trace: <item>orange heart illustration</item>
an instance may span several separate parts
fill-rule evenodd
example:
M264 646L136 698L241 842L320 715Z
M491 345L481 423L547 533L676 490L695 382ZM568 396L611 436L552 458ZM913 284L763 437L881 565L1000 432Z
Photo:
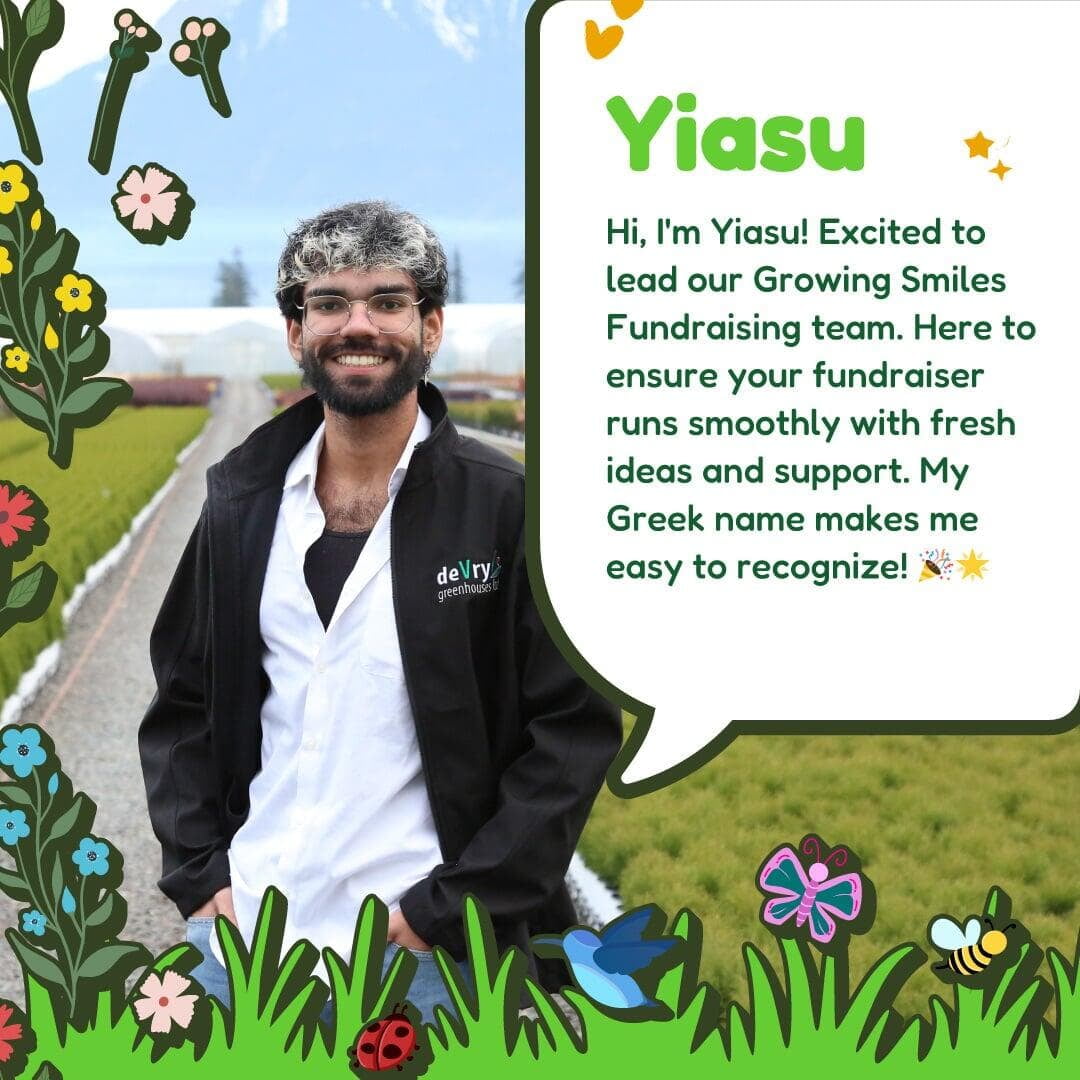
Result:
M644 0L611 0L611 4L616 14L620 20L627 20L639 11L643 5Z
M618 25L609 26L602 33L594 20L587 20L585 27L585 38L587 50L592 57L599 60L608 56L618 45L622 41L623 31Z

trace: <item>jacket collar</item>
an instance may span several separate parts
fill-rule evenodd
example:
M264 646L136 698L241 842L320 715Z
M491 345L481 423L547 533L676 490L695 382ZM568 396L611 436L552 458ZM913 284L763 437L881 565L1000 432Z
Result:
M208 484L223 483L228 497L237 498L266 487L282 488L289 465L314 434L325 418L320 400L311 395L264 423L208 472ZM421 383L419 389L419 406L430 419L432 433L414 449L403 486L410 488L429 481L461 440L448 416L446 404L440 392L431 384Z

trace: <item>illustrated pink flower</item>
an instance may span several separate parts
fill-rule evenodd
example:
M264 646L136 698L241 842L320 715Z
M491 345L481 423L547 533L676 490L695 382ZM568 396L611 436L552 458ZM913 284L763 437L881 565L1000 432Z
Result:
M134 1009L140 1021L153 1017L150 1029L152 1033L167 1033L175 1022L180 1028L187 1028L191 1022L198 996L194 994L182 994L192 981L174 971L168 970L160 977L154 973L149 974L139 989L145 996L134 1002Z
M13 496L7 484L0 484L0 543L5 547L11 547L18 539L18 531L26 532L32 529L36 523L33 517L22 512L33 506L33 500L25 491L18 489Z
M137 168L132 168L119 185L128 194L115 196L114 202L121 217L134 216L130 227L135 230L147 230L153 227L155 219L166 226L170 224L176 211L178 192L166 190L173 181L173 177L150 165L143 176Z
M3 1002L0 1006L0 1062L7 1063L11 1058L14 1051L14 1044L23 1037L23 1028L21 1023L9 1024L14 1011L13 1006Z

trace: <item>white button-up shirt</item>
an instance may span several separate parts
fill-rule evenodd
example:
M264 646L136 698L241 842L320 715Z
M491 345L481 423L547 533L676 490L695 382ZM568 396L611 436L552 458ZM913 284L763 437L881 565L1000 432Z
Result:
M325 519L314 489L325 426L321 425L287 470L259 611L264 669L271 685L261 711L261 770L250 785L250 815L234 837L229 852L234 904L240 930L250 942L264 888L275 884L289 899L285 946L300 937L348 956L358 911L369 892L394 908L403 893L442 860L431 810L403 671L394 612L390 557L391 511L416 445L431 433L430 419L419 409L415 427L388 483L388 501L344 586L329 625L324 629L305 581L304 564L308 548L324 531Z

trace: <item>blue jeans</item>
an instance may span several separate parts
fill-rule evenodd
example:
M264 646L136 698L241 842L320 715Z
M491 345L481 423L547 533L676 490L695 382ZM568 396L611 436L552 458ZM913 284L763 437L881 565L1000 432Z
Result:
M417 968L407 994L407 1000L419 1011L423 1023L433 1023L435 1005L441 1005L454 1017L458 1016L432 952L409 949L417 961ZM191 977L199 982L207 993L215 997L226 1007L230 1006L230 993L227 972L211 951L211 936L215 933L213 917L198 917L187 920L186 940L200 950L204 959L191 973ZM384 978L400 946L387 943L382 964L382 974ZM472 986L467 964L457 961L458 966L466 978L466 986ZM328 1002L322 1013L322 1020L330 1020L332 1005Z

